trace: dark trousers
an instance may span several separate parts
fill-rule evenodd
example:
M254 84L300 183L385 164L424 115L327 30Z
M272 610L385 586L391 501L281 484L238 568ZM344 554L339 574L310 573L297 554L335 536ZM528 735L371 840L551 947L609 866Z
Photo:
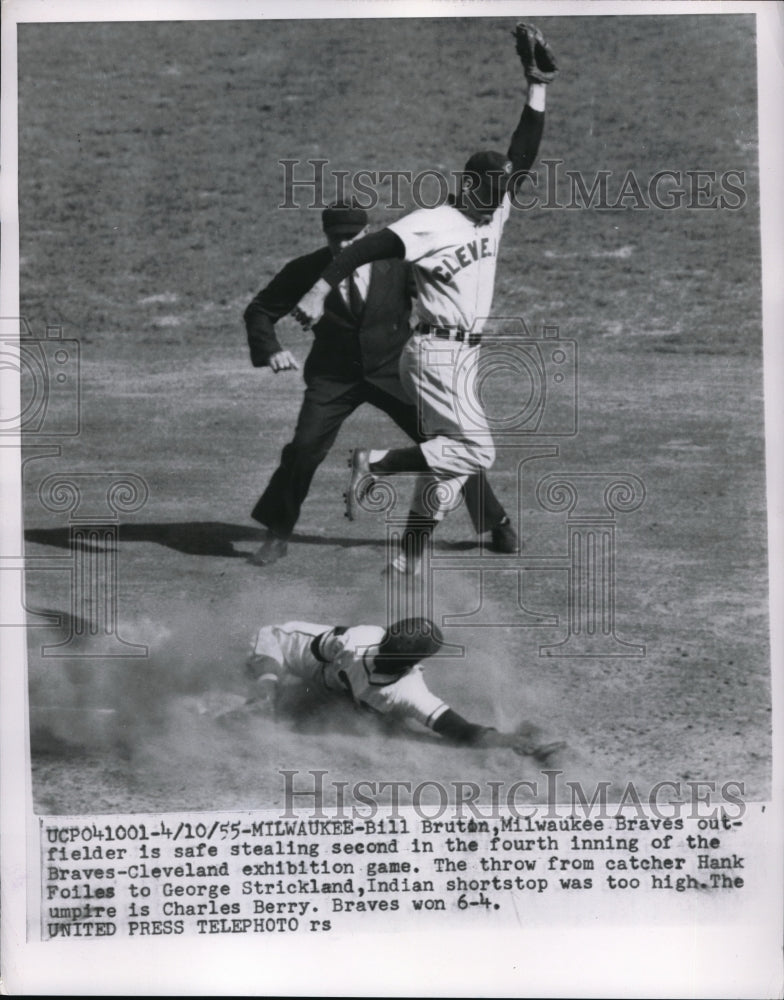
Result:
M284 539L290 536L299 517L302 504L307 496L314 473L329 452L344 421L363 403L369 403L387 414L405 434L418 443L424 440L418 425L416 404L404 402L367 382L347 383L344 392L336 391L336 383L315 377L306 388L293 439L282 450L279 466L251 513L252 518L266 526L277 536ZM467 510L477 533L491 530L504 518L505 512L485 478L484 471L468 478L463 490Z

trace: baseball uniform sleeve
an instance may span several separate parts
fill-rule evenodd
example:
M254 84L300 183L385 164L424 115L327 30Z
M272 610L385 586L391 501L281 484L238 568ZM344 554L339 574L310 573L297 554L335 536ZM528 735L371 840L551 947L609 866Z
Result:
M447 709L436 719L432 728L440 735L446 739L457 744L472 745L476 743L480 736L491 728L478 725L470 722L451 709Z
M448 710L448 706L428 689L423 676L421 667L417 666L397 681L379 688L371 688L363 699L375 709L386 714L391 713L397 716L414 719L423 725L432 728L440 716Z
M372 261L393 258L403 258L405 249L396 235L388 228L368 235L350 244L326 267L321 276L332 288L336 287L346 278L359 267Z
M518 126L513 134L507 154L512 163L513 172L512 177L512 182L515 187L519 185L536 160L543 132L545 114L526 105L523 110Z
M410 263L414 263L427 255L449 246L455 241L451 237L452 224L455 220L452 207L440 206L432 209L418 209L389 225L389 230L396 234L405 248L405 260Z

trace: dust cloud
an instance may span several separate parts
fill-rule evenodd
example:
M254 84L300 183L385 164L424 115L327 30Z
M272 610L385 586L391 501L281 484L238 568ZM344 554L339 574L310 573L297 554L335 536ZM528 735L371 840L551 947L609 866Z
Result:
M349 596L336 593L330 603L307 594L305 587L279 586L229 602L184 611L179 604L156 609L156 619L122 623L119 631L126 640L147 645L147 657L104 658L92 654L90 640L83 640L83 656L75 658L42 657L38 635L29 645L29 679L32 751L38 754L85 752L119 768L135 810L164 801L168 808L212 809L281 807L285 796L284 771L295 772L294 787L304 791L296 805L351 803L358 782L429 784L421 801L439 802L442 787L473 781L484 790L489 780L511 783L538 775L535 762L504 749L480 750L452 747L425 730L397 725L354 707L345 697L326 695L298 681L285 686L276 719L262 717L243 706L252 690L242 670L254 632L261 624L319 617L324 624L390 623L385 589L355 581ZM449 590L439 594L434 616L446 622L444 632L450 648L425 663L428 687L468 720L506 730L526 726L546 740L568 738L567 699L547 670L521 656L519 628L449 626L449 616L464 614L475 588L451 573ZM585 783L592 771L575 747L568 747L567 758ZM327 772L317 797L311 771ZM390 805L395 791L386 791L378 803ZM60 631L67 635L67 619Z

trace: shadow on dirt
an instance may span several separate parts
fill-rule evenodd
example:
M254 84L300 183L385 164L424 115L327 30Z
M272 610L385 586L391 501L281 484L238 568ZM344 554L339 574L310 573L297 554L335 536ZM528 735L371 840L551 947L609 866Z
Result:
M242 557L244 553L234 550L234 542L259 541L263 534L263 529L214 521L189 521L185 522L156 522L144 524L119 524L118 541L151 542L163 545L186 554L231 557ZM26 529L24 540L66 549L77 548L89 548L100 550L101 545L87 545L80 540L71 541L69 528L58 527L50 529ZM88 535L92 526L80 524L80 534Z
M215 521L191 521L187 522L164 522L141 524L119 524L119 542L153 542L189 555L210 556L247 559L251 553L235 549L235 543L251 542L258 543L264 536L264 529ZM27 542L49 545L68 550L72 548L89 548L95 551L103 551L102 545L88 545L80 539L72 540L68 528L27 529L24 536ZM292 536L291 543L321 546L336 546L346 548L383 548L386 543L383 537L373 539L296 533ZM473 542L440 542L439 547L452 551L475 548L477 543ZM105 525L80 524L80 534L89 536L90 528L105 529Z

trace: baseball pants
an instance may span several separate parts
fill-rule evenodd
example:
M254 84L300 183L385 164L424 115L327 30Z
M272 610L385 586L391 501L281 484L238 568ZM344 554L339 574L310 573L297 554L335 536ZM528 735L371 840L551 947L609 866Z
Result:
M490 428L481 401L477 379L480 347L415 333L404 347L400 362L400 375L403 386L416 402L420 421L420 431L424 439L421 448L430 470L418 476L412 508L419 513L439 519L459 503L460 491L469 478L490 468L495 460L495 449Z
M342 424L361 404L369 403L388 415L407 436L419 444L425 439L416 405L403 401L368 382L346 383L343 389L330 380L313 377L307 386L293 438L282 450L279 465L251 514L253 519L268 527L278 538L289 538L299 518L302 504L307 496L314 473L332 448ZM468 512L477 534L496 527L505 515L505 511L493 492L482 471L477 475L465 476L461 482Z

